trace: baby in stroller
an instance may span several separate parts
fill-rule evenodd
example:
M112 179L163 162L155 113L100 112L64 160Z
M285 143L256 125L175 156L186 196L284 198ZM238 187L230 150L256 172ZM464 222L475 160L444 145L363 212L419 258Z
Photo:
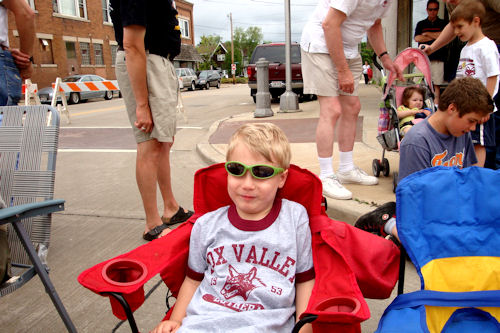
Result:
M421 87L415 86L411 86L404 89L402 96L401 105L397 109L397 114L399 121L399 126L400 136L403 137L416 123L425 118L431 114L431 110L427 108L423 108L424 103L425 89Z

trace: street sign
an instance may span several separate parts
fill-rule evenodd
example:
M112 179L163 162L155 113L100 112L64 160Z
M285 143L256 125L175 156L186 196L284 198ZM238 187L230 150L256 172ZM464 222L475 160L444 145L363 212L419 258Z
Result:
M231 69L232 71L236 71L236 64L231 64Z

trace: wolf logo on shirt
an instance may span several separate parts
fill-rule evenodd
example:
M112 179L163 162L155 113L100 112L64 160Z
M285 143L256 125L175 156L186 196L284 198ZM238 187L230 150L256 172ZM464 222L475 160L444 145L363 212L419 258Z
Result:
M246 301L252 290L258 287L263 286L267 286L256 276L257 272L257 268L253 267L248 273L241 273L237 272L235 268L231 265L229 265L229 270L230 276L228 276L224 285L220 292L226 299L229 299L238 296L240 296ZM256 281L260 286L255 284Z

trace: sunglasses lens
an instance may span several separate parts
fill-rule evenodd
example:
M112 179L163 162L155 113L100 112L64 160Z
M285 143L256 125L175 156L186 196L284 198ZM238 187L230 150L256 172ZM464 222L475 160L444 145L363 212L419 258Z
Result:
M255 177L260 178L267 178L271 177L274 173L274 169L268 166L258 165L260 166L255 166L252 168L252 172Z
M227 163L226 166L227 171L231 174L235 176L239 176L243 175L245 171L245 167L242 164L233 162L231 163Z

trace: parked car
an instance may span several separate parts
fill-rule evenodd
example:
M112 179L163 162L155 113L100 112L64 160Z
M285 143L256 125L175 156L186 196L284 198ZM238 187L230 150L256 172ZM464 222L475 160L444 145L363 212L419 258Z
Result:
M114 91L109 90L103 91L92 91L70 92L65 92L66 97L67 101L71 104L77 104L81 101L93 98L103 98L110 101L113 97ZM82 75L73 75L62 79L62 82L94 82L105 81L107 80L97 75L86 74ZM50 85L50 87L45 87L39 90L37 94L40 99L41 103L51 103L53 96L53 89ZM60 97L58 97L58 101L62 101Z
M218 90L220 87L221 76L219 74L217 70L204 70L199 73L198 79L196 82L196 87L202 89L209 89L211 85L212 86L217 87Z
M176 68L177 77L179 78L180 89L187 88L190 90L195 90L196 88L196 82L197 78L196 74L193 69L189 68Z
M285 43L272 43L270 44L263 44L256 46L252 54L247 70L250 93L255 103L256 99L257 87L256 62L261 58L265 58L269 63L269 91L273 99L277 99L280 95L284 93L286 89L286 76ZM301 58L300 45L296 43L292 43L291 48L291 71L292 76L291 81L292 91L298 95L300 99L308 98L312 99L316 96L312 95L303 96L303 81L301 69Z

